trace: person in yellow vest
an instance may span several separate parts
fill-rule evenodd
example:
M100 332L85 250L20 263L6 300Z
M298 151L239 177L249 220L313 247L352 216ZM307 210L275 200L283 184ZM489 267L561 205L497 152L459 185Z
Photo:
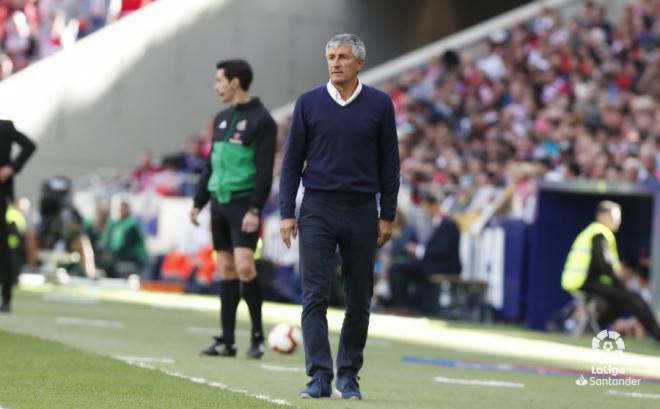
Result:
M625 312L629 312L638 318L649 334L660 341L660 327L652 311L640 295L627 289L620 277L621 267L614 233L618 230L621 223L621 206L611 201L603 201L598 204L596 212L596 220L586 227L576 238L568 254L562 275L561 283L564 290L571 293L579 291L602 298L607 304L607 310L600 319L601 323L608 323Z
M7 270L3 273L8 275L3 283L3 300L10 300L11 296L12 288L15 282L19 269L20 271L21 257L20 252L26 230L26 220L22 213L12 205L8 205L5 218L7 229L7 247L9 251L6 267ZM9 312L8 306L2 312Z
M8 228L8 245L10 250L15 250L20 248L23 241L23 238L27 230L27 222L22 212L12 205L7 207L6 217L6 221Z

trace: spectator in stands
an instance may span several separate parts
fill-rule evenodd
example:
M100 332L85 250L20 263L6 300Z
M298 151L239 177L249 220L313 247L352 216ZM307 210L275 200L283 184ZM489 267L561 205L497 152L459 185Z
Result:
M175 155L171 159L176 163L176 167L181 179L180 193L185 196L192 196L194 195L198 180L203 168L204 162L202 155L202 141L200 137L195 135L190 137L187 141L185 151Z
M537 172L534 166L528 162L518 162L512 164L509 171L512 179L511 187L512 197L512 209L510 213L512 217L525 220L531 222L534 215L536 202L535 197L535 191L536 187L535 176Z
M84 28L83 35L88 35L93 33L104 27L107 23L110 4L112 0L83 0L81 16L81 24Z
M656 191L660 191L660 182L657 177L656 154L653 152L646 152L642 154L641 159L643 165L644 177L641 181L642 185L651 190Z
M435 312L435 300L431 298L433 294L430 289L429 275L433 274L456 275L460 274L461 268L459 253L460 232L456 223L433 194L426 192L422 198L422 206L425 212L432 217L433 231L427 242L417 242L411 241L405 244L406 253L415 258L411 261L392 264L390 271L390 281L392 289L392 307L401 308L401 312L410 312L427 314Z
M14 64L10 57L6 54L0 52L0 81L4 80L12 74L14 69Z
M202 170L204 162L201 153L202 148L201 143L201 138L195 135L188 138L185 149L184 151L173 156L172 159L176 162L176 166L179 171L189 174L200 174Z
M90 240L95 255L98 260L101 256L99 247L101 238L109 221L110 211L108 203L106 200L98 200L96 204L95 214L93 219L88 219L84 220L84 225L85 231Z
M162 163L162 167L153 175L148 183L149 185L154 191L163 196L180 196L183 180L183 175L179 173L177 165L178 165L176 158L165 158Z
M384 304L389 304L392 297L389 274L392 265L404 263L409 261L415 257L406 250L406 245L411 242L417 242L415 230L407 221L402 211L397 208L395 220L392 225L392 235L390 241L381 248L378 255L379 271L374 289L374 295L377 301Z
M111 0L110 11L110 19L114 20L122 18L131 13L136 11L141 8L153 2L155 0Z
M4 47L9 56L13 60L14 69L18 71L26 67L29 61L28 59L31 53L32 37L27 19L25 15L22 11L18 10L13 12L7 23L4 43Z
M575 240L567 257L562 277L562 287L568 292L580 291L587 294L603 298L607 304L607 310L600 318L601 325L608 324L628 310L641 322L650 336L660 341L660 327L652 311L640 295L627 289L621 278L621 265L618 254L616 239L614 235L621 223L621 209L618 204L610 201L604 201L598 204L596 212L596 220L584 229Z
M14 65L13 71L4 67L0 80L9 73L19 71L36 59L45 58L61 48L69 46L82 37L103 27L110 21L114 21L156 0L5 0L0 2L0 55L5 54L9 55Z
M108 224L100 240L100 246L102 253L99 266L106 271L107 277L126 277L131 274L138 274L147 266L148 258L146 250L144 234L137 219L131 215L131 204L126 200L122 200L120 204L120 215L119 219L113 220Z
M139 153L138 160L138 164L131 174L132 178L132 184L137 191L144 191L146 188L151 186L153 176L158 172L159 168L154 164L151 152L147 150L144 150Z

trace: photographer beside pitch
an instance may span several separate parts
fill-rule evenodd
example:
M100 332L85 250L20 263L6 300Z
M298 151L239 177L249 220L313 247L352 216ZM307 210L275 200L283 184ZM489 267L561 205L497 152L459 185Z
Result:
M201 352L205 355L218 356L236 356L235 339L236 311L242 295L248 305L252 326L250 346L247 351L248 357L259 358L263 355L262 294L255 267L254 254L259 236L260 213L271 189L277 129L275 122L258 98L252 98L248 91L253 78L252 69L245 60L228 60L217 63L215 89L223 102L228 103L232 106L218 113L213 124L213 143L209 158L202 172L190 216L196 226L200 210L211 200L211 224L214 247L217 252L217 261L221 276L221 319L222 335L215 338L215 343Z
M366 54L363 42L354 34L339 34L330 39L325 50L330 79L328 83L301 95L296 102L282 168L280 183L281 236L288 248L300 228L300 268L302 276L303 298L302 324L307 374L312 378L300 395L303 399L330 397L333 368L326 315L334 266L332 261L337 247L341 256L346 308L337 357L337 377L335 386L343 399L362 399L358 383L358 374L363 364L363 354L368 332L370 302L373 291L374 258L377 248L389 240L399 186L399 156L393 103L387 94L361 83L357 74L363 66ZM301 178L305 189L299 220L294 219L295 198ZM377 208L376 193L380 193L380 216Z

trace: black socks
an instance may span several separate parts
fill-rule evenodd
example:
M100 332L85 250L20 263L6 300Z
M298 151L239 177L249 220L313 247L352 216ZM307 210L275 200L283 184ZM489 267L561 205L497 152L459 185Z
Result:
M238 280L222 280L220 289L221 309L221 324L224 342L229 345L234 344L235 338L234 336L235 332L237 307L240 301L242 287L242 295L248 306L252 324L252 330L251 334L252 338L262 340L264 339L261 312L263 300L261 285L257 277L248 282L241 282Z
M252 324L252 338L255 339L263 340L262 316L261 313L263 299L261 286L258 277L255 277L254 279L248 282L242 282L242 294L248 306Z
M222 280L221 283L220 293L221 305L221 325L225 344L229 345L233 345L235 340L234 338L235 330L237 308L240 300L240 284L238 279L232 280Z

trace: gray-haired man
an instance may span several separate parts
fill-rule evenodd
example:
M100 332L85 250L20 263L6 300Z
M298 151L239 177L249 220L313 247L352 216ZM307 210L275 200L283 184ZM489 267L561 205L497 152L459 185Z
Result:
M280 179L281 236L289 248L291 235L296 236L300 227L300 261L303 289L303 309L302 318L307 374L313 378L299 395L304 398L330 397L333 368L326 315L334 266L332 261L337 247L341 256L346 308L337 357L337 374L336 389L344 399L361 399L357 375L363 364L363 352L367 337L370 301L373 290L373 271L376 248L389 240L399 185L399 158L393 105L389 95L361 83L357 76L364 63L366 47L356 35L342 34L333 37L325 46L330 82L299 96L295 107ZM306 189L298 221L294 218L295 198L301 178ZM380 216L377 209L376 196L380 192Z

